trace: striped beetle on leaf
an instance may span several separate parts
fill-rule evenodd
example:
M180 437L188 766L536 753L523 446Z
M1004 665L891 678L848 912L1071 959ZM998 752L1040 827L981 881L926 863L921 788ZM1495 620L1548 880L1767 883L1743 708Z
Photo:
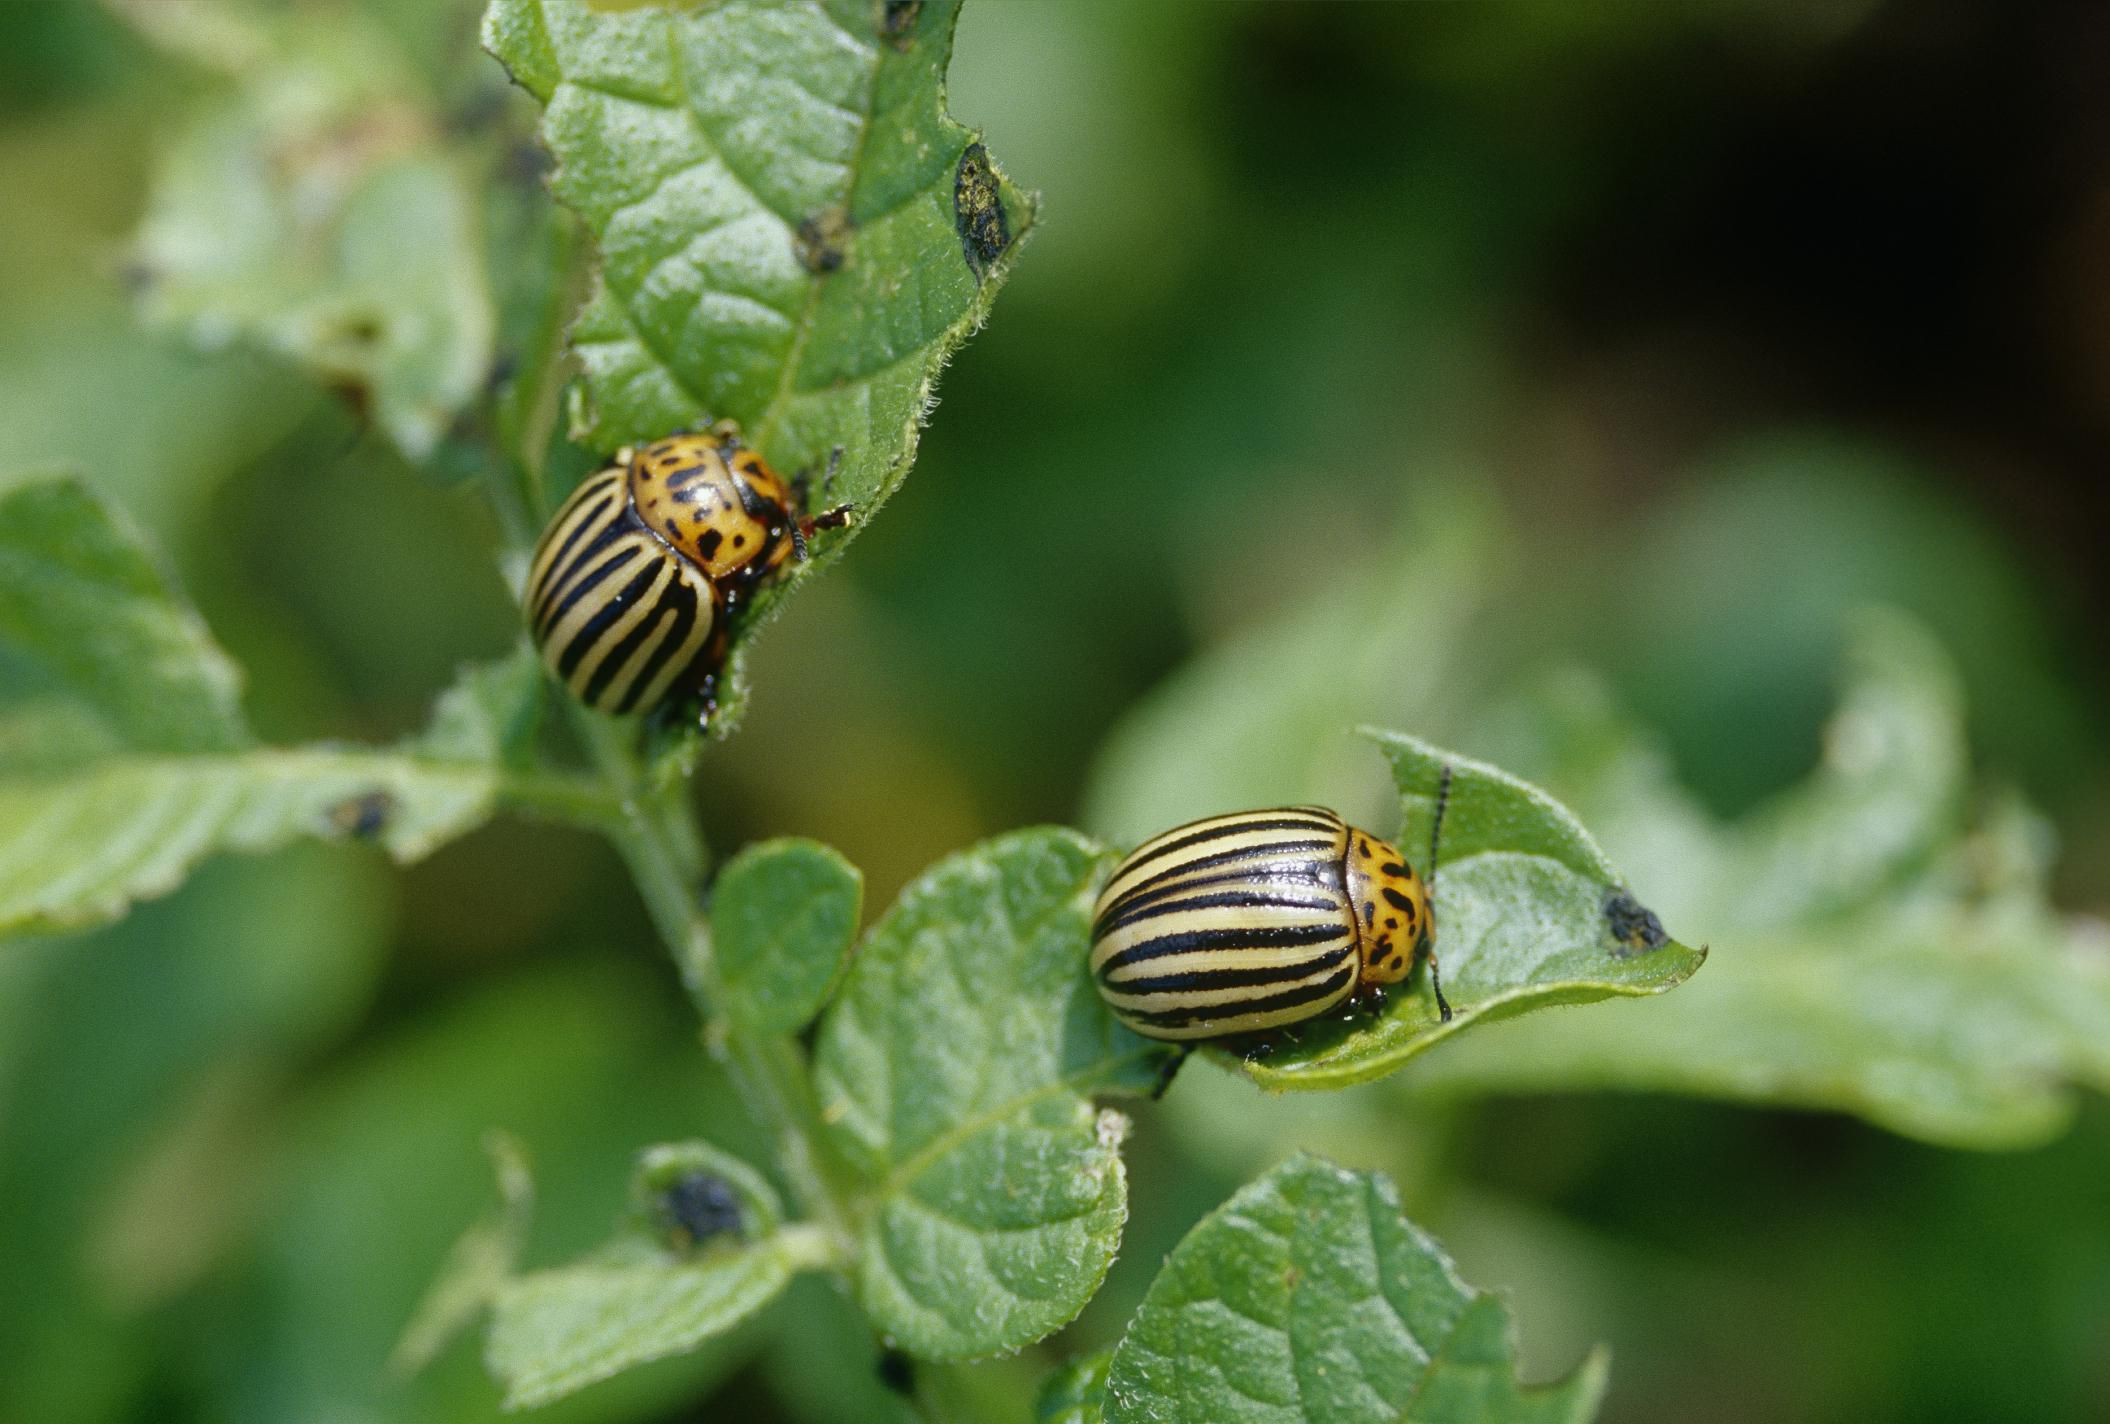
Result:
M1221 815L1174 828L1142 844L1115 868L1095 904L1089 969L1116 1018L1141 1035L1163 1040L1188 1041L1260 1032L1312 1019L1358 996L1404 980L1424 956L1442 1021L1453 1017L1441 987L1434 945L1433 887L1437 846L1451 782L1445 767L1436 802L1426 882L1397 849L1320 806L1292 806Z
M807 517L802 488L781 478L741 439L736 424L723 421L705 433L682 432L640 447L619 449L613 464L586 479L552 518L531 561L524 597L527 620L547 669L583 701L598 711L618 715L653 710L681 698L699 698L704 724L715 709L715 684L729 644L731 614L754 588L792 558L804 560L812 532L849 523L848 505Z

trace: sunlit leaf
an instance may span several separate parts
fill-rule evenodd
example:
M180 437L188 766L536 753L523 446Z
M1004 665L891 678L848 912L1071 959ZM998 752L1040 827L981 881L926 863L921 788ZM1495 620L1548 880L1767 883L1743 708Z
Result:
M949 353L983 317L1032 218L1032 203L1002 177L972 133L946 117L943 84L958 4L937 0L884 14L867 0L734 0L711 6L613 11L542 0L495 0L485 16L485 43L546 107L543 136L559 162L552 187L598 237L602 263L594 293L572 331L592 400L584 434L603 450L707 419L734 418L778 469L823 475L839 449L841 466L820 497L850 503L867 518L906 475L937 374ZM740 681L737 668L721 710L732 715ZM822 536L820 558L841 547L840 537Z
M1507 1310L1498 1299L1464 1285L1437 1244L1404 1218L1396 1190L1384 1176L1344 1170L1300 1155L1244 1188L1192 1230L1170 1256L1113 1355L1104 1393L1104 1418L1112 1424L1376 1424L1403 1419L1428 1424L1582 1421L1592 1418L1605 1381L1605 1356L1595 1352L1565 1382L1531 1389L1518 1384Z
M1044 828L1003 837L942 862L909 887L872 929L822 1022L815 1085L832 1139L865 1183L860 1296L875 1322L914 1356L951 1360L1017 1349L1072 1319L1096 1289L1113 1257L1126 1209L1119 1114L1092 1108L1091 1091L1145 1088L1155 1080L1165 1052L1115 1025L1085 972L1089 911L1104 857L1073 833Z

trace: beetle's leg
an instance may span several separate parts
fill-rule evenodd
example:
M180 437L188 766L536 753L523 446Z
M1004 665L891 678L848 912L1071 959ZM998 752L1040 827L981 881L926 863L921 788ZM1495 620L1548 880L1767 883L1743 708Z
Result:
M846 527L851 523L854 512L850 505L841 505L811 517L801 516L793 521L791 529L795 558L802 563L808 558L807 539L818 529Z
M1349 1018L1364 1024L1375 1021L1381 1014L1386 1001L1386 994L1383 986L1375 983L1364 983L1352 994L1347 1002Z
M697 665L706 669L693 680L691 692L696 701L689 705L697 707L697 726L706 732L718 709L717 696L719 681L729 650L732 631L731 613L738 594L738 589L726 590L718 590L712 628L705 649Z
M1447 1023L1451 1021L1453 1012L1442 991L1437 957L1432 945L1425 950L1432 989L1439 1009L1440 1022Z

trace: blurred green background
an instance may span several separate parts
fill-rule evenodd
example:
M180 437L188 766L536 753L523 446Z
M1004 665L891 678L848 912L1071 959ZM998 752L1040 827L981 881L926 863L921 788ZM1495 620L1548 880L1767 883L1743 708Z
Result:
M2110 590L2110 11L1867 3L1291 5L972 0L957 37L952 106L1044 208L992 321L948 371L914 476L832 575L807 589L757 647L747 724L698 781L716 847L786 832L829 840L864 868L874 910L928 861L999 828L1052 819L1128 840L1182 794L1128 764L1161 684L1192 659L1309 616L1379 654L1325 725L1388 719L1477 751L1505 689L1554 664L1592 667L1710 811L1732 817L1799 778L1816 758L1847 618L1871 602L1915 613L1958 661L1981 774L2032 799L2059 831L2056 902L2085 916L2110 910L2103 649ZM530 1261L545 1264L596 1239L620 1209L632 1150L674 1136L750 1142L614 855L584 836L506 820L403 874L349 846L218 864L110 931L0 953L0 1419L454 1421L496 1412L470 1345L408 1383L381 1366L448 1243L491 1194L481 1133L503 1125L531 1148L541 1197ZM1137 1117L1129 1243L1104 1296L1047 1354L964 1371L945 1387L1010 1411L1060 1350L1110 1341L1172 1241L1251 1172L1300 1145L1391 1171L1470 1281L1513 1293L1530 1371L1564 1372L1595 1339L1614 1347L1609 1420L2110 1419L2110 1105L2090 1099L2069 1135L2024 1154L1943 1152L1844 1118L1615 1095L1423 1102L1403 1086L1273 1101L1200 1067ZM269 740L383 739L412 729L457 665L511 647L516 628L474 482L407 464L352 405L256 352L197 350L135 321L127 258L159 152L216 83L95 5L0 5L0 473L77 465L144 527L249 676L252 719ZM826 1288L804 1285L756 1332L588 1392L552 1412L577 1419L885 1419L868 1336ZM463 144L518 145L526 113L476 46L473 4L371 0ZM1380 761L1343 734L1255 772L1283 794L1377 807ZM1238 687L1208 692L1235 724Z

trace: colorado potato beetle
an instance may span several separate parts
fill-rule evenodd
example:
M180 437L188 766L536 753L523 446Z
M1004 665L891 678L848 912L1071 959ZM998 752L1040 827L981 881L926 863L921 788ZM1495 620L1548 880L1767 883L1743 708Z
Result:
M540 540L530 566L524 598L528 624L548 670L589 706L612 715L649 711L684 697L698 697L707 723L729 639L731 614L756 586L792 558L803 560L813 531L848 523L846 505L810 518L803 513L803 497L742 442L737 427L727 421L704 433L680 433L638 448L618 450L614 463L586 479L557 512Z
M1404 980L1425 955L1441 1018L1450 1020L1433 945L1432 891L1436 845L1450 784L1447 769L1438 796L1426 883L1397 849L1317 805L1272 808L1212 817L1168 830L1140 846L1117 866L1095 904L1090 965L1096 984L1117 1018L1141 1035L1163 1040L1196 1040L1275 1029L1321 1015L1360 993Z

